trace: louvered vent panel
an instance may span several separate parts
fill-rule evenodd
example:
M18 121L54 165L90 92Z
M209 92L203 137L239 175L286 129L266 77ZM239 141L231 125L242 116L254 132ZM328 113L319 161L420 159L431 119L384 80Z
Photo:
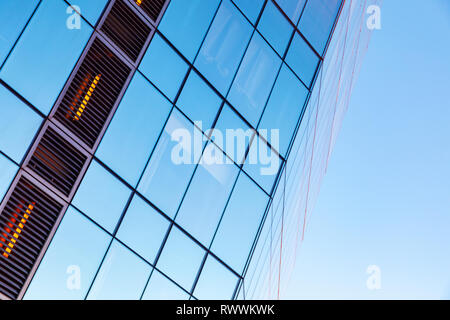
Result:
M49 126L41 139L35 151L28 164L28 166L35 172L65 195L69 196L86 161L87 157L79 151L53 129Z
M130 73L131 69L122 61L97 38L92 44L81 65L72 81L55 113L55 117L91 148L94 146L123 87Z
M137 5L142 8L145 13L154 21L156 22L164 6L165 2L165 0L135 0L136 5Z
M62 209L62 205L52 199L29 181L25 177L21 177L0 215L0 292L13 299L17 298L45 243Z
M125 53L135 62L139 56L144 47L151 30L151 28L145 24L139 16L122 0L117 0L112 7L101 28L101 31L106 35Z

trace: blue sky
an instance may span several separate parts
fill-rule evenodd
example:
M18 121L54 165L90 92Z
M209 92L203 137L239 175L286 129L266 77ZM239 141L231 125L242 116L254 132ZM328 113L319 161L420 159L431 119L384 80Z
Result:
M291 286L282 298L367 299L450 299L450 46L450 2L446 0L421 1L417 0L385 0L382 7L382 29L375 31L328 168L311 222L298 255L298 260ZM366 286L367 275L366 270L369 265L378 265L381 270L381 290L368 290Z

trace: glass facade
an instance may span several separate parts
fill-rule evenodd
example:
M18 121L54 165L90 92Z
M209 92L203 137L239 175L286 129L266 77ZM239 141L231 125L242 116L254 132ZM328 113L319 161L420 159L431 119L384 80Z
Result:
M282 169L288 157L292 139L301 120L340 6L339 0L168 0L158 20L150 19L137 1L125 0L77 1L73 10L69 1L57 0L27 1L19 6L14 0L0 2L0 18L8 11L8 19L0 19L0 196L3 210L8 198L6 194L18 172L29 170L26 159L44 121L54 123L75 143L86 149L90 159L71 196L66 198L54 193L67 205L44 256L22 298L30 299L232 299L237 297L250 255ZM133 70L97 144L89 148L53 117L53 110L61 100L60 95L74 68L92 42L92 36L103 35L99 27L114 2L124 2L155 31L149 35L140 59L135 64L122 53L121 59ZM98 75L85 99L77 118L87 117L96 83L100 91L103 78ZM80 16L74 9L80 10L81 18L77 27L69 27L69 21ZM110 50L119 50L114 44L108 43Z

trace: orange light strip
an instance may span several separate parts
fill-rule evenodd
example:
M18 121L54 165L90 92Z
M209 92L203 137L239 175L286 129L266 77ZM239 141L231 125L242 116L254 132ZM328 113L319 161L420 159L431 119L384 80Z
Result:
M136 3L139 7L142 3L142 0L136 0Z
M65 117L68 119L70 118L73 111L74 112L75 110L75 108L79 101L81 97L81 96L86 89L88 85L89 80L91 77L91 75L89 73L84 79L82 83L76 93L76 94L71 103L70 110L71 108L72 112L70 112L69 110Z
M3 256L8 258L10 253L11 253L14 246L19 238L20 235L24 228L24 226L30 215L35 206L35 202L34 202L28 206L25 212L19 222L17 226L14 231L14 224L18 221L21 210L24 207L21 205L16 209L16 213L12 213L14 217L11 217L10 221L4 229L5 232L2 232L2 237L0 237L0 241L4 243L0 243L0 248L6 247ZM10 237L9 241L5 240ZM5 243L8 242L8 244Z
M93 80L81 104L76 113L78 115L74 116L74 119L78 121L85 109L97 85L100 80L101 74L98 74Z

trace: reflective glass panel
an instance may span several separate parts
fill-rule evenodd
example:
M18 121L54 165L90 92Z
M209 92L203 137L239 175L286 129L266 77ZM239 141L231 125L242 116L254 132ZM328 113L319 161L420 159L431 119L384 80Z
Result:
M241 174L239 177L228 204L212 245L211 250L226 263L232 267L237 272L242 272L248 256L269 199L269 197L249 178L245 174Z
M32 104L45 114L49 112L66 81L92 32L92 28L82 19L80 29L69 29L66 24L67 16L66 10L68 6L62 1L43 1L28 25L0 73L0 77L23 96Z
M174 109L168 121L146 168L141 181L138 187L138 191L170 217L174 216L194 170L196 164L202 153L203 141L203 134L178 111Z
M157 34L155 34L144 56L139 69L147 77L170 99L173 101L179 89L188 69L188 66L182 58Z
M146 283L151 271L152 267L124 246L115 240L109 249L90 291L88 297L91 300L135 300L139 299L144 289Z
M169 101L138 73L136 73L120 104L96 153L98 157L123 178L132 185L135 186L143 171L171 109L171 105Z
M232 0L246 16L251 22L254 25L260 13L262 7L264 3L264 0Z
M37 0L20 1L14 0L2 0L0 3L0 65L1 65L12 47L14 43L19 36L25 25L39 1Z
M252 27L232 3L228 0L224 0L221 5L210 29L200 50L200 52L194 64L202 74L223 94L228 90L251 35Z
M316 50L318 52L322 55L324 50L341 4L341 0L326 0L322 1L308 1L303 14L300 20L299 29L301 31Z
M1 154L0 155L0 203L9 188L9 187L19 167Z
M188 300L190 296L173 282L156 270L154 270L152 274L149 282L142 298L144 300Z
M277 3L291 20L294 24L297 24L298 20L299 19L306 1L307 0L276 0ZM318 0L312 0L313 2Z
M294 71L305 84L306 86L310 87L313 78L319 62L319 58L298 33L296 33L291 44L286 57L286 62Z
M105 169L99 165L96 161L93 161L90 166L73 200L73 204L84 213L110 232L113 232L126 204L130 194L130 190L123 184Z
M276 54L259 34L255 33L250 43L228 96L230 102L255 128L271 90L281 63L281 59Z
M192 70L184 86L180 96L177 102L177 106L193 121L202 121L203 131L211 127L219 109L222 100L201 78L196 72Z
M135 195L120 226L117 236L119 239L149 262L153 263L156 256L160 248L169 226L169 221L138 196Z
M17 162L20 163L43 119L35 112L4 87L0 84L0 150L2 151Z
M96 1L88 0L70 0L68 1L71 5L78 6L80 10L79 11L83 17L87 19L94 27L103 10L108 0L94 0Z
M279 150L280 154L285 155L296 126L302 111L308 92L306 88L290 70L289 68L283 65L272 92L260 123L259 128L263 129L272 130L272 129L279 130L279 139L280 137Z
M177 48L189 61L193 61L219 4L220 0L210 0L206 1L202 0L171 0L169 5L158 28Z
M239 171L237 166L226 162L222 151L210 142L206 147L200 163L196 171L176 218L177 222L198 240L208 247L226 204L226 203Z
M157 264L157 268L159 269L186 290L190 291L202 261L204 257L205 251L178 229L175 226L171 231Z
M258 24L258 29L261 33L269 42L282 58L283 56L293 32L293 26L289 22L282 14L272 1L268 1L265 7L264 11Z
M194 291L194 295L197 299L220 300L229 300L231 299L238 282L238 277L234 274L222 264L213 257L209 255L202 270L200 277Z
M69 208L64 217L55 235L25 296L25 299L72 299L76 300L80 299L84 299L95 275L101 263L110 241L110 236L103 231L73 208Z

